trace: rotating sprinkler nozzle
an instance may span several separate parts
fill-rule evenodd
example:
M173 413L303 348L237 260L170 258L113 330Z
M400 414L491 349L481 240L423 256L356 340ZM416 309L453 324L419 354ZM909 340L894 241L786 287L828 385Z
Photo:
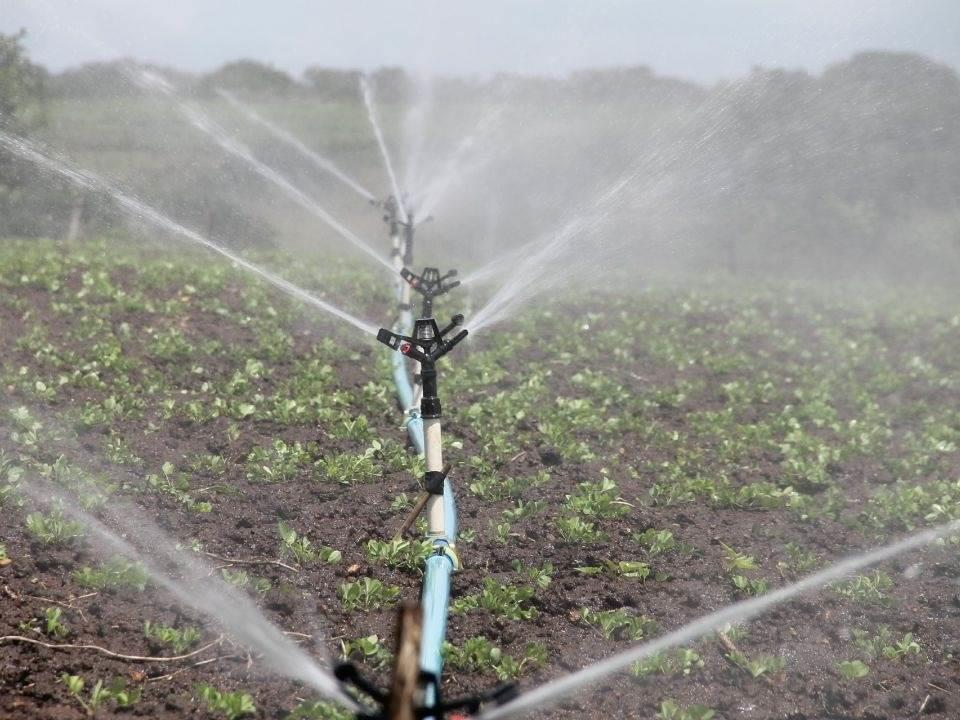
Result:
M459 273L454 268L441 277L439 269L431 267L426 267L420 276L405 267L400 270L401 277L416 291L424 298L421 310L421 318L430 318L433 314L433 300L437 297L442 295L457 287L461 284L459 280L454 280Z

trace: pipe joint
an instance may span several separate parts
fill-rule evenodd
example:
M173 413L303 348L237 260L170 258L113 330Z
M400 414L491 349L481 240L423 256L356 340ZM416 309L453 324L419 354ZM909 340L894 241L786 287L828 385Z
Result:
M425 491L431 495L440 496L444 494L444 481L447 476L447 472L443 471L426 471L423 477L423 486Z
M439 397L435 396L431 397L424 395L421 400L421 416L425 419L436 419L442 417L442 407Z
M451 562L453 571L460 571L463 567L458 554L454 545L450 544L448 539L443 536L438 536L434 538L437 544L434 546L434 550L432 557L445 557Z

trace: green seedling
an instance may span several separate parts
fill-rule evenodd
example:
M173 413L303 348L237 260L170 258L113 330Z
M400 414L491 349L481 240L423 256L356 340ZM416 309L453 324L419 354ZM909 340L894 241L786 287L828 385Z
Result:
M724 553L724 557L723 561L726 569L731 572L736 571L751 571L757 569L757 565L753 557L739 552L733 548L721 542Z
M413 541L395 538L388 541L382 541L374 539L368 540L365 546L366 555L369 561L384 564L390 567L411 571L416 571L422 569L424 561L435 551L431 542L426 540Z
M338 588L338 594L344 607L351 610L358 609L369 611L393 604L399 599L401 591L398 586L386 585L379 580L367 577L363 577L356 581L341 584Z
M547 505L546 501L535 500L526 503L522 500L518 500L513 508L502 511L501 516L505 522L510 523L517 522L544 510Z
M226 461L221 455L209 454L202 454L194 457L190 465L191 469L194 473L207 474L217 478L222 477L226 471Z
M664 700L661 704L656 716L656 720L711 720L715 715L715 711L702 704L697 704L685 707L681 707L674 700Z
M390 508L393 512L398 512L412 508L413 502L405 492L401 492L395 497L391 503Z
M374 669L378 669L390 664L393 657L392 653L383 646L376 634L365 636L354 640L341 640L341 658L346 661L357 657Z
M816 556L811 552L804 549L798 544L790 542L783 547L787 560L777 563L782 575L786 570L801 574L807 572L816 566L817 560Z
M295 477L301 468L307 466L310 461L310 456L306 449L298 442L288 446L282 439L276 439L270 448L255 447L249 454L246 460L247 475L249 479L265 482L275 483L287 481Z
M605 611L594 611L588 608L583 608L580 613L581 619L589 625L597 627L606 639L616 639L638 640L643 638L651 631L656 628L656 622L643 615L635 615L625 609Z
M118 708L125 709L130 708L140 700L141 692L140 688L133 688L129 687L126 680L122 678L115 678L107 687L103 694L105 699L113 700L116 704Z
M891 645L885 645L882 649L883 657L889 660L899 660L909 655L919 656L922 652L920 645L913 637L912 633L907 633L903 637L896 641Z
M632 536L634 541L638 543L645 548L648 556L652 558L674 549L677 544L672 532L668 530L658 530L651 528L641 533L636 533Z
M497 543L502 545L507 543L511 535L512 525L508 522L495 523L491 522L490 526L493 532L493 538Z
M77 701L88 715L92 716L94 713L98 704L91 704L91 702L83 697L83 692L85 685L84 679L80 676L63 673L59 679L65 686L67 690Z
M341 420L339 424L334 426L333 435L336 437L361 442L369 442L373 437L373 432L365 415L358 415L358 416Z
M514 571L521 575L538 587L545 590L551 584L554 571L553 563L547 562L539 567L533 566L524 566L520 560L516 559L510 564Z
M736 665L747 672L754 678L758 678L765 675L774 674L781 671L786 666L786 661L781 657L766 655L759 656L755 658L751 658L741 652L731 652L727 657Z
M852 660L848 661L839 661L836 666L837 670L843 678L850 680L859 679L867 676L870 672L870 667L860 660Z
M502 477L495 474L485 475L470 483L468 487L471 493L486 501L491 502L512 499L517 499L534 483L528 478Z
M476 530L473 528L466 528L459 531L458 540L459 543L468 544L475 542L476 538Z
M616 561L606 560L603 565L593 566L578 566L575 569L582 574L590 576L597 575L605 571L613 576L642 579L649 577L651 571L649 566L645 563L637 561Z
M74 577L79 584L85 587L101 590L110 589L114 590L131 589L142 593L146 588L149 577L142 563L129 561L121 557L114 557L94 568L86 566L75 572Z
M918 656L922 654L922 650L912 633L906 633L897 640L888 625L879 625L874 635L865 630L855 629L852 632L854 646L871 658L880 657L896 661L904 658L909 655Z
M556 529L561 539L568 543L580 543L585 544L601 542L607 539L607 534L598 529L593 522L585 521L578 516L558 518L555 522Z
M632 506L620 498L618 494L618 486L611 480L605 478L597 483L585 482L578 484L573 494L566 496L565 506L576 514L596 518L612 518L621 517L629 513Z
M676 649L660 652L633 664L631 671L635 677L646 677L653 674L659 674L667 676L688 675L704 666L704 661L696 651L684 648L676 648Z
M221 577L229 584L238 588L247 588L248 586L257 593L262 595L270 590L272 586L271 582L267 579L250 575L248 572L242 569L232 571L228 568L221 568Z
M44 632L48 637L57 638L63 638L69 634L69 629L63 621L63 611L58 607L50 607L45 610L44 617Z
M451 604L450 609L451 613L463 613L478 609L486 610L496 615L502 616L512 620L528 620L536 616L537 612L536 608L525 604L530 602L536 592L530 587L501 584L491 578L484 578L483 587L480 593L466 595L455 600Z
M467 640L459 647L449 643L444 643L443 650L446 662L452 667L463 671L476 673L493 672L501 681L514 680L526 673L544 666L547 658L546 647L537 643L529 643L525 645L523 655L519 660L502 652L500 648L494 645L485 637L477 636Z
M257 709L252 697L248 694L241 691L222 692L207 684L197 684L194 691L206 704L208 712L221 714L229 720L236 720L242 717L255 714Z
M876 570L872 575L865 575L857 576L849 580L833 585L833 589L839 596L856 603L886 607L892 603L892 599L887 593L893 586L893 582L887 574Z
M119 709L128 709L137 703L141 696L141 690L137 688L130 688L124 678L116 678L108 684L99 679L90 690L86 698L82 695L86 684L81 676L64 673L60 676L60 681L64 684L67 690L81 705L88 715L94 715L99 708L109 701L114 701Z
M304 701L293 710L290 714L286 716L285 720L354 720L355 714L347 710L340 705L324 701Z
M730 579L733 586L739 593L752 596L765 594L769 589L769 582L765 579L750 579L743 575L732 575Z
M43 544L58 547L68 545L85 534L85 526L79 521L65 520L62 508L56 507L48 513L36 512L28 514L25 521L27 529L33 536Z
M169 495L189 509L196 512L203 513L212 512L213 506L209 501L197 501L190 492L190 483L187 476L177 472L173 463L165 462L161 468L161 475L149 474L146 479L148 486L152 489Z
M322 482L334 482L346 485L350 485L368 482L381 474L373 461L378 451L374 446L360 454L343 453L319 459L315 464L316 474Z
M325 546L316 548L307 537L298 533L281 521L278 525L278 531L281 539L280 550L281 556L292 559L298 565L309 564L319 560L328 564L335 564L341 561L342 555L341 551Z
M144 634L146 638L158 644L171 647L176 654L182 654L198 642L202 636L200 630L191 625L181 629L144 621Z
M126 465L137 466L142 464L142 459L138 457L120 435L112 435L107 439L105 448L107 457L111 462L121 465Z

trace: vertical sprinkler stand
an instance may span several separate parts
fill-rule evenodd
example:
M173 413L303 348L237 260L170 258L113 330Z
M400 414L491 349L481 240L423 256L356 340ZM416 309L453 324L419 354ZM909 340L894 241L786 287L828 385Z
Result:
M428 538L435 551L426 559L422 597L423 618L420 657L420 669L428 675L439 677L442 666L441 650L445 635L451 575L460 565L455 549L456 533L456 513L447 479L450 467L443 464L441 423L442 407L439 395L436 362L464 339L468 333L464 328L451 335L463 324L463 315L456 315L442 331L432 317L418 319L414 324L413 334L409 336L381 329L377 337L382 343L419 363L422 386L420 410L423 426L426 467L423 479L424 500L417 505L425 508L428 521ZM425 692L424 706L433 708L439 700L435 687L428 687Z

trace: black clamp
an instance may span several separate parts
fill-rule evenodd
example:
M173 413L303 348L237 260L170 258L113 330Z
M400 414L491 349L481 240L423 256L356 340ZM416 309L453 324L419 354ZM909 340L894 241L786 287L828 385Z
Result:
M426 267L421 275L417 275L406 267L399 271L404 280L423 297L422 318L431 317L433 313L433 300L438 297L461 285L459 280L452 280L458 275L457 270L451 270L441 277L439 269L431 267Z
M423 487L425 492L431 495L442 495L444 492L444 483L451 469L451 465L447 463L441 471L426 471L423 476Z

